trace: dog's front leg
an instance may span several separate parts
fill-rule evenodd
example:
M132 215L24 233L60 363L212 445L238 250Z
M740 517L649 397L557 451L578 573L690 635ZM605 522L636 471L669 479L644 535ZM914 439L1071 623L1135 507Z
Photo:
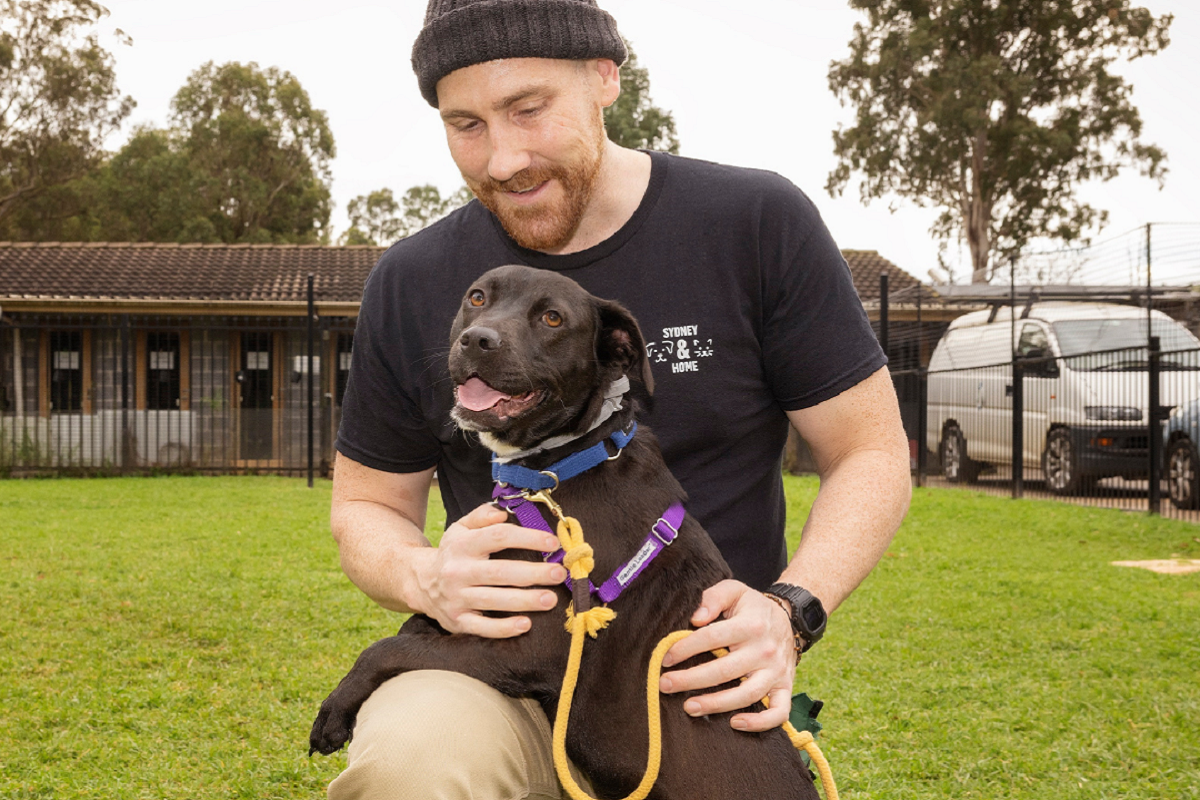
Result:
M322 704L310 734L310 751L327 755L341 749L351 737L358 710L370 695L387 680L404 672L430 669L454 671L476 678L509 695L526 695L544 698L556 695L559 688L553 676L561 677L565 662L567 636L560 625L552 624L550 617L558 618L558 611L530 615L535 623L529 633L509 639L487 639L465 634L411 633L407 623L398 635L376 642L361 654L351 670Z

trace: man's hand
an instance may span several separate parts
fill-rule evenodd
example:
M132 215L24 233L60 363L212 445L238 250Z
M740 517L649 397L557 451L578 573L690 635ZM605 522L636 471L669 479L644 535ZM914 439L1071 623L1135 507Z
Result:
M437 548L421 548L416 574L421 598L414 608L437 620L445 630L490 638L510 638L530 630L531 618L521 615L494 617L483 615L484 611L519 612L547 611L557 603L556 593L544 588L515 588L520 587L543 587L563 583L568 573L560 564L489 558L493 554L506 549L527 549L543 552L557 550L560 542L551 534L507 523L508 513L486 503L448 527Z
M730 650L729 655L689 669L665 673L660 680L660 690L665 693L704 689L742 678L738 686L722 691L690 698L685 703L685 711L693 716L736 711L768 697L770 707L762 712L737 714L730 720L733 728L748 731L763 731L782 725L788 718L796 665L793 633L788 615L781 606L741 582L725 580L705 591L701 604L690 621L700 629L674 645L664 657L664 667L679 663L698 654L722 648Z

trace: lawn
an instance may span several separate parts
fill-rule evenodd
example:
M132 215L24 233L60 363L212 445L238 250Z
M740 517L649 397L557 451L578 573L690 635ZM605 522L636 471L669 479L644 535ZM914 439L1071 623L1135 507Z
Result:
M327 528L328 482L308 491L302 481L261 477L0 481L0 718L7 740L0 750L0 798L287 798L320 796L344 757L306 757L306 736L315 708L365 644L395 630L400 618L373 606L343 578ZM1200 556L1200 527L1114 511L998 498L951 490L922 490L888 557L831 621L829 636L804 661L797 686L826 701L824 746L846 798L1200 798L1200 575L1169 576L1112 567L1111 560ZM787 478L793 543L817 485L812 479Z

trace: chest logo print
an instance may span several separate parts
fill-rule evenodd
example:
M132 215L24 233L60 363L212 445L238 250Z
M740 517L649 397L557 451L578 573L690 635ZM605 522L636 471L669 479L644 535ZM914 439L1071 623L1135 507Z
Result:
M699 325L694 325L661 328L663 340L648 343L646 347L648 359L653 363L670 363L672 373L699 372L701 359L710 357L714 354L713 339L699 339Z

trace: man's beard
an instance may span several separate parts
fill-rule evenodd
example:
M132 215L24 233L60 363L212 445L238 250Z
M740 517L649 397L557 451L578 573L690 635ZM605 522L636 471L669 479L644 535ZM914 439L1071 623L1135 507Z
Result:
M495 181L489 177L479 184L464 175L467 184L483 205L497 217L504 229L515 242L524 248L546 252L560 249L568 243L577 231L592 197L600 171L607 136L601 123L597 136L580 144L578 157L568 163L544 166L535 164L504 181ZM550 180L556 180L562 189L563 198L552 205L541 203L528 208L503 202L502 194L507 191L523 191Z

